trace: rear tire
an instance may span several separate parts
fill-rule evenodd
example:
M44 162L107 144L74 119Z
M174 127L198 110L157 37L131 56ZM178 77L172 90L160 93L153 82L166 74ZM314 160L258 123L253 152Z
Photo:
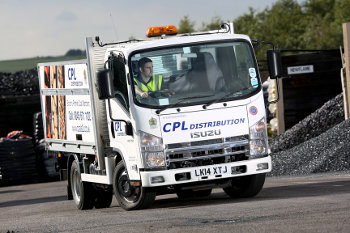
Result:
M228 195L233 198L246 198L256 196L261 190L264 184L266 175L265 173L263 174L259 174L234 178L231 179L231 187L223 188L224 192Z
M125 210L133 210L146 208L150 206L155 201L156 193L152 189L140 187L134 187L130 185L130 181L126 170L123 161L120 161L114 170L113 175L113 188L115 196L120 206Z
M94 193L95 193L91 183L81 181L81 174L78 168L79 165L78 165L77 161L74 161L71 167L70 178L72 195L75 203L78 209L82 210L87 209L92 209L94 205Z

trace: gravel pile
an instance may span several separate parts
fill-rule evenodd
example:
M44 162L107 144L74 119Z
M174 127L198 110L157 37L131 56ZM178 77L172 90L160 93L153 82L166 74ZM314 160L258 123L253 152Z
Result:
M350 120L344 120L343 104L342 93L326 103L319 109L294 126L283 134L270 141L272 152L273 169L269 176L292 175L301 175L324 172L350 171L350 137Z
M37 70L35 69L30 69L32 70L27 70L21 71L14 73L4 73L0 72L0 98L4 98L10 96L17 96L30 95L39 94L39 87Z
M350 120L346 120L318 136L300 144L290 149L278 152L272 154L273 169L269 176L292 175L301 175L324 172L350 171Z
M331 128L340 123L344 120L343 99L343 95L339 94L334 98L325 103L323 106L291 128L284 133L280 135L269 141L270 148L273 153L276 152L286 150L306 141L318 136L326 131Z

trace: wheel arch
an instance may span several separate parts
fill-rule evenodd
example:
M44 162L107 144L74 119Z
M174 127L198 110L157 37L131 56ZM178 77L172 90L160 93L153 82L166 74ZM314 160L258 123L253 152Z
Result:
M114 150L115 156L114 167L116 167L119 162L122 161L123 161L124 164L126 164L123 155L122 157L122 153L118 150Z
M128 171L128 175L131 180L141 180L141 178L138 167L138 163L135 161L136 162L131 162L133 161L127 159L127 151L121 150L122 149L113 148L113 152L115 155L115 161L114 168L117 166L120 161L123 161L125 167L126 167Z

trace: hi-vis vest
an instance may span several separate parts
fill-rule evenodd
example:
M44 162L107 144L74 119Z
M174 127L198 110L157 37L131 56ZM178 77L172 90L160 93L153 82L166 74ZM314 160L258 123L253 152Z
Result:
M162 75L159 75L157 79L154 73L151 81L146 84L148 85L146 85L137 79L138 75L137 73L135 76L134 74L134 80L135 82L140 88L143 92L156 91L160 90L161 89L162 79Z

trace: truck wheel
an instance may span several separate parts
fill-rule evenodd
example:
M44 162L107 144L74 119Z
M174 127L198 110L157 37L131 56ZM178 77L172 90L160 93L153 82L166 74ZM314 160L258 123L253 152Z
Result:
M67 185L67 200L73 200L73 196L71 186Z
M81 175L78 168L78 164L75 160L72 164L71 168L70 177L71 185L71 189L74 201L78 209L82 210L85 209L92 209L94 205L94 191L92 186L91 183L81 181Z
M111 190L96 190L95 207L96 209L105 208L109 208L112 202L113 194Z
M176 192L177 195L179 199L191 198L198 197L206 197L211 195L212 189L198 190L195 191L190 189L191 190L180 190Z
M226 194L233 198L245 198L252 197L258 194L261 190L264 184L266 175L265 173L263 174L259 174L253 175L234 178L232 178L231 183L231 187L223 188Z
M114 193L119 204L123 209L128 210L132 210L146 208L150 206L154 201L157 193L150 189L146 188L138 187L134 187L130 185L130 181L126 170L123 161L120 161L114 170L113 175L113 187Z

